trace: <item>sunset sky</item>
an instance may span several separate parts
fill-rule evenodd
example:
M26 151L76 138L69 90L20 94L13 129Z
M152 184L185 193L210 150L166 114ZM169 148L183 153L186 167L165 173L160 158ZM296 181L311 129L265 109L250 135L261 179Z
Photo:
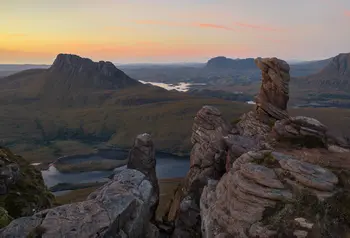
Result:
M350 0L176 0L62 0L58 1L44 0L0 0L0 63L41 63L50 64L58 53L72 53L98 60L109 60L116 63L203 62L212 57L220 55L236 58L263 56L275 56L288 60L292 59L307 60L327 58L342 52L350 52Z

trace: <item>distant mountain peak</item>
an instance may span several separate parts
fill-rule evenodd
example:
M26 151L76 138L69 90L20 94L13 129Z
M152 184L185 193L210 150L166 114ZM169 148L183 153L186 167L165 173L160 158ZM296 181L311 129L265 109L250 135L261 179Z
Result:
M332 58L331 62L329 66L332 67L333 67L337 70L340 75L344 75L346 74L350 75L350 53L343 53L339 54L333 58Z
M224 56L220 56L212 58L208 61L206 66L207 68L218 69L256 69L255 63L253 58L240 59L236 59L228 58Z
M71 54L58 54L55 60L50 69L50 71L58 71L68 73L73 73L77 74L86 72L93 73L99 73L105 76L112 76L116 73L119 73L123 72L116 68L114 64L108 61L104 61L94 62L90 59L81 57L77 55Z

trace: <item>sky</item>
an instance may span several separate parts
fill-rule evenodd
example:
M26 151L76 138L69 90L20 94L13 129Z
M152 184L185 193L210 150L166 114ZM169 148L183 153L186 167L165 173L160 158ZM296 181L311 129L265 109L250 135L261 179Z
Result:
M287 60L311 60L328 58L341 53L350 52L350 0L344 0L149 0L0 0L0 64L11 64L36 63L51 64L58 53L69 53L91 58L95 60L107 60L117 63L159 63L182 62L204 62L215 56L225 56L233 58L262 57L277 57Z

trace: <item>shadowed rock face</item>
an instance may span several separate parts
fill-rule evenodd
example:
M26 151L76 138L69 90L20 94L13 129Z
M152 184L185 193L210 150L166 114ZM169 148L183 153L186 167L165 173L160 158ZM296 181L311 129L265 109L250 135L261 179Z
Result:
M89 195L86 201L56 207L39 212L32 216L24 217L14 220L6 227L0 231L0 237L16 238L37 237L49 238L66 237L78 238L85 237L130 237L141 238L145 237L154 238L158 237L159 233L157 228L149 222L154 218L154 212L157 207L159 195L157 179L155 176L155 162L153 142L147 133L136 137L134 146L130 152L128 168L114 175L113 179L105 185Z
M263 121L267 117L271 117L277 120L287 118L288 116L287 109L287 105L289 98L289 83L290 79L289 70L290 70L289 66L285 61L275 58L258 58L254 60L256 64L262 73L262 82L261 86L260 91L256 98L256 112Z
M183 196L178 211L173 237L179 238L194 237L200 237L200 223L199 200L203 188L209 179L219 179L225 171L225 164L226 154L225 150L226 146L223 137L228 135L230 128L226 122L223 119L219 110L213 107L205 106L197 113L192 130L192 136L191 140L194 145L191 153L190 170L186 177L185 186L183 189Z

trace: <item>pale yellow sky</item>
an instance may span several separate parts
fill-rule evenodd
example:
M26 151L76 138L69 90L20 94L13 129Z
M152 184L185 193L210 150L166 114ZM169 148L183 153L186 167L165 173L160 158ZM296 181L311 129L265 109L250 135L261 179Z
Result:
M0 0L0 63L51 63L58 53L72 53L98 60L108 60L118 63L149 62L184 62L205 61L209 58L219 55L234 57L276 56L286 59L314 59L330 57L342 52L350 52L350 1L346 0L270 0L266 1L254 0L150 0L146 1L138 0L63 0L59 1L43 0Z

